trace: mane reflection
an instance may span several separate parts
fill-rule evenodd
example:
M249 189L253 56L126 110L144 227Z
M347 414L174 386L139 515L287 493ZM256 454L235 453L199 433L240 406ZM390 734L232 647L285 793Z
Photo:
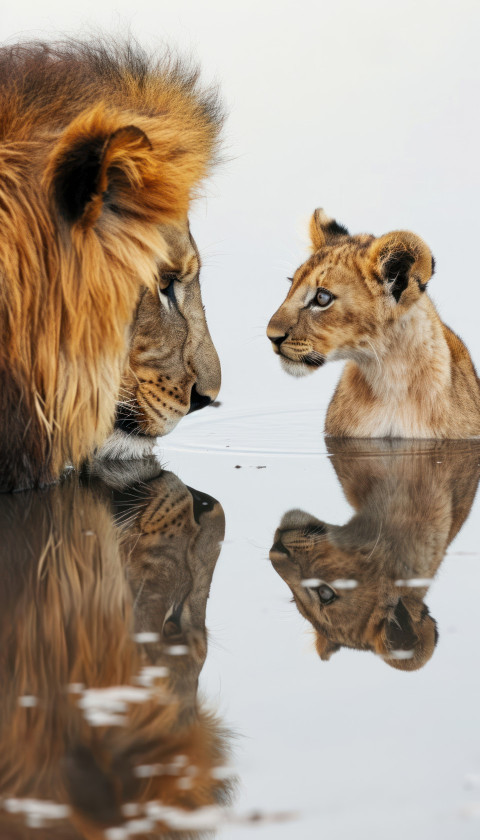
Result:
M198 678L207 653L206 601L224 533L224 513L218 501L188 488L175 476L161 470L153 459L133 464L96 466L98 472L81 482L73 475L60 484L42 491L0 497L1 558L3 585L0 594L0 678L3 689L0 704L0 834L13 840L26 837L26 827L35 828L35 838L100 838L165 836L175 830L175 837L196 837L195 809L220 806L228 798L229 786L224 778L228 739L218 719L197 700Z

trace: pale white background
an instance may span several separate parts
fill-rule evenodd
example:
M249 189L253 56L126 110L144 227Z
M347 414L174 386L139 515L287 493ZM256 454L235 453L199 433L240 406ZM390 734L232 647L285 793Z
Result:
M35 2L1 0L0 39L11 41L26 34L43 37L98 28L111 32L132 31L145 46L173 45L200 60L206 80L218 80L230 115L225 132L225 152L231 159L207 186L206 200L193 211L193 228L204 256L203 287L209 323L224 366L223 400L243 406L272 399L314 401L326 407L341 368L336 363L300 382L284 377L264 336L264 327L288 290L285 279L306 256L306 221L315 207L321 204L354 232L383 233L396 228L409 228L426 238L438 261L431 292L448 324L462 336L480 363L478 225L480 122L480 67L479 62L480 4L474 0L345 0L306 2L287 0L102 0L70 4L62 0Z
M301 823L223 831L221 837L298 838L401 838L446 840L478 837L480 821L461 815L467 802L480 802L480 791L465 790L465 774L480 774L478 736L478 502L455 546L477 554L477 558L447 558L428 600L441 628L441 644L431 664L417 676L394 672L370 655L344 651L329 663L319 663L287 590L267 562L268 548L283 511L301 506L329 521L345 522L350 514L328 460L244 454L242 449L267 448L274 425L275 447L293 451L314 434L306 414L301 423L281 420L282 408L316 407L317 451L321 452L321 419L341 369L333 364L300 381L289 378L280 369L265 337L266 323L287 292L286 278L307 255L306 227L309 214L320 204L352 230L381 234L396 228L410 228L425 238L438 260L431 293L446 321L465 341L480 364L479 178L480 120L480 3L467 0L382 0L321 0L317 2L190 0L108 0L70 5L49 0L40 3L1 1L0 34L2 41L75 33L95 26L117 34L129 29L147 46L173 45L200 60L206 80L218 80L230 115L225 130L225 152L229 160L213 177L192 214L192 227L204 259L202 283L209 324L224 367L223 406L213 415L210 442L231 455L181 452L207 418L207 411L188 419L164 443L164 458L184 481L221 499L227 516L227 538L214 579L209 611L212 646L202 677L204 690L239 735L235 747L241 781L236 809L297 810L305 817ZM254 418L231 425L235 412L250 412ZM275 425L269 421L268 410L278 414Z

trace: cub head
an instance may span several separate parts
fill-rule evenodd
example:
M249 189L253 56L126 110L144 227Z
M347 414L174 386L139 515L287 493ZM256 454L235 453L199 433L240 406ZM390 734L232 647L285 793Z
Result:
M355 545L343 539L341 527L330 525L302 511L294 510L285 514L275 534L275 540L270 552L270 559L275 569L291 589L297 609L312 625L315 631L317 652L322 660L327 660L342 647L371 651L382 657L387 664L397 669L411 671L423 667L433 654L438 636L435 622L423 601L426 590L398 586L394 578L388 574L384 560L377 547Z
M311 219L310 234L313 254L295 271L287 297L268 324L267 335L286 372L299 376L312 372L328 360L347 359L359 360L374 355L385 339L385 327L403 316L420 300L434 269L433 257L427 245L416 235L407 231L396 231L377 238L371 235L350 235L346 228L327 216L322 209L316 209Z
M221 373L219 358L210 336L203 308L199 281L200 257L186 219L177 226L166 224L161 230L168 247L169 262L159 266L157 292L144 288L141 292L131 332L128 361L122 379L117 407L114 431L98 454L105 458L136 458L149 453L156 438L170 432L185 415L207 406L214 401L220 389Z

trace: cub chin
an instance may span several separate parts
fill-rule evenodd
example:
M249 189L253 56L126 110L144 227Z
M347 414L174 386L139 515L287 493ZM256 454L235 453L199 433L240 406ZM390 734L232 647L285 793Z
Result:
M434 260L429 248L420 237L410 231L396 231L377 238L369 234L350 235L347 229L317 208L310 221L312 255L295 271L287 297L268 323L267 335L287 372L299 376L309 373L331 360L347 360L346 365L327 412L325 433L337 437L463 438L480 434L480 383L468 351L462 341L442 322L427 292L427 285L434 271Z

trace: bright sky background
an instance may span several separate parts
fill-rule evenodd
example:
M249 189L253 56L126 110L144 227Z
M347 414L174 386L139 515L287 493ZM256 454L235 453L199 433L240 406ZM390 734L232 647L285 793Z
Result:
M207 185L206 198L192 211L193 229L205 261L202 279L209 324L222 361L224 376L222 399L231 407L294 401L326 407L340 373L340 364L332 364L299 382L283 373L264 335L266 323L287 292L286 278L306 256L306 220L316 206L323 206L354 232L384 233L397 228L412 229L428 242L438 262L431 292L445 321L462 336L480 365L478 237L480 118L480 64L478 58L480 4L471 0L401 0L346 0L307 2L287 0L135 0L88 0L74 5L57 0L2 2L0 40L93 30L120 33L130 29L144 45L160 49L163 42L199 59L206 80L217 79L230 115L225 131L225 151L230 160Z
M285 0L100 0L69 4L62 0L1 2L0 38L10 43L27 35L44 38L98 28L117 34L130 29L145 46L173 45L200 60L206 80L217 80L230 115L225 129L225 152L229 160L213 177L192 213L192 228L203 258L202 286L208 321L223 367L222 401L226 412L263 412L262 441L272 431L265 410L315 406L318 430L341 367L332 363L306 379L296 380L282 372L265 336L266 323L287 293L286 278L307 255L307 217L320 205L355 232L385 233L398 228L412 229L428 242L438 262L430 291L444 320L464 339L480 367L480 271L478 265L480 170L480 4L471 0L343 0L308 2ZM478 822L459 821L466 773L480 774L480 756L472 745L472 728L478 720L477 642L478 561L447 560L427 602L440 623L442 644L431 665L416 678L391 671L372 656L345 651L327 668L313 660L309 638L283 584L266 561L274 530L284 510L301 506L331 522L344 523L351 514L328 460L243 458L244 469L235 472L232 460L216 458L205 470L205 458L187 453L168 462L184 481L221 499L227 517L227 540L215 577L208 611L213 643L202 678L204 687L240 735L235 745L242 769L238 808L300 808L308 820L301 830L289 824L247 831L229 829L221 838L318 838L324 823L329 837L386 837L420 836L442 840L477 837ZM478 550L478 503L456 545L466 551ZM254 443L259 429L250 421L234 429L236 442ZM284 441L304 433L285 417ZM165 442L171 445L188 433L188 418ZM401 732L389 713L398 703L404 709ZM404 820L389 822L390 795ZM419 726L417 692L430 715ZM410 798L422 784L426 811ZM351 777L344 791L337 785L346 768ZM412 767L412 744L424 757ZM384 778L383 767L395 768L394 777ZM207 421L206 411L190 427L194 436L196 423ZM257 473L256 464L269 464Z

